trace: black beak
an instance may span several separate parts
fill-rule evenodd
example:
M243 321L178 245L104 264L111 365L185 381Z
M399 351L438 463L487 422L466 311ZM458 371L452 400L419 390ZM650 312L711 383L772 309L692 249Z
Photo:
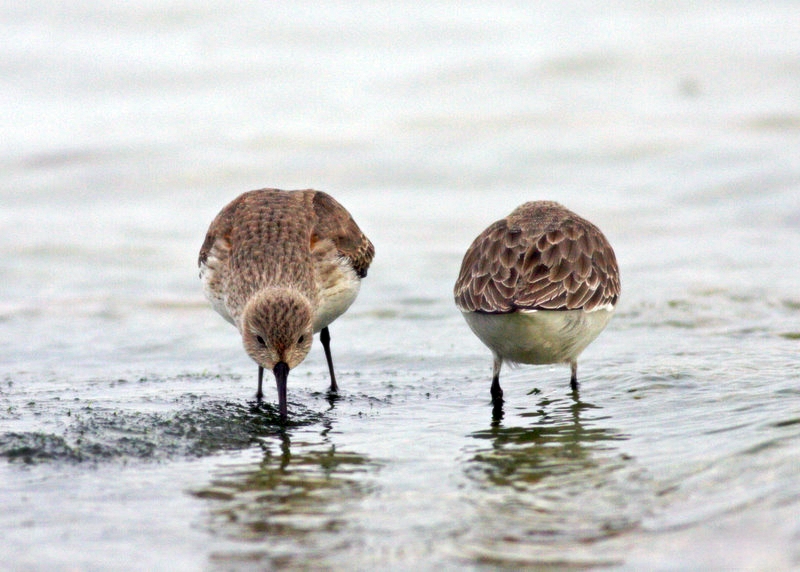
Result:
M288 416L287 399L287 383L289 371L289 366L284 362L278 362L273 369L276 381L279 401L279 409L281 420L286 421Z

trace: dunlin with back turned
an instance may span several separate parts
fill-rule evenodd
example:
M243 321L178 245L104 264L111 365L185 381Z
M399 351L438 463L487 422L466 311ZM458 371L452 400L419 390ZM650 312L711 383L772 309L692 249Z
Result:
M272 370L276 379L281 419L287 418L286 390L288 373L303 361L310 349L314 333L319 332L329 368L332 393L338 390L330 349L329 324L346 311L355 299L374 255L374 247L344 207L326 193L312 190L288 191L265 189L244 193L223 208L211 223L200 251L198 263L204 292L215 310L240 331L246 352L258 365L258 400L263 397L262 384L264 368Z
M569 363L571 367L571 388L577 391L577 360L580 354L604 329L612 316L620 293L619 269L613 249L598 227L557 203L548 201L535 201L522 204L507 217L492 224L476 238L465 254L454 290L455 301L473 332L491 351L494 357L491 396L495 405L501 404L503 393L498 380L503 362L534 364Z

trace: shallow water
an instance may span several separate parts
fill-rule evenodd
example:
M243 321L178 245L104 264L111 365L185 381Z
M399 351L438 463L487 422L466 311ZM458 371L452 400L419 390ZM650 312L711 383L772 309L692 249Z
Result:
M69 4L30 2L2 9L0 189L0 551L8 569L151 570L538 568L789 570L800 566L800 92L800 39L795 3L561 4L533 9L518 3L240 3L222 13L213 2L139 3L112 8L89 1ZM219 209L239 192L265 186L327 189L347 207L376 245L377 257L354 307L330 328L342 395L331 401L324 357L318 343L289 380L290 425L278 425L272 385L261 407L252 402L257 375L233 329L202 300L195 259L207 225ZM455 309L451 293L462 255L475 235L524 200L556 199L599 225L614 245L621 266L623 293L617 316L579 360L580 394L571 394L566 366L505 368L505 416L494 424L489 399L491 358Z

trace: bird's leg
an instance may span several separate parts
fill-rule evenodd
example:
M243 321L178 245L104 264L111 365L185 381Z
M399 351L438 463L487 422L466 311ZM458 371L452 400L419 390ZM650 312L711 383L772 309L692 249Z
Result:
M263 367L259 365L258 370L258 387L256 395L256 398L259 403L262 400L263 396L262 384L263 378Z
M492 426L499 426L504 416L504 410L502 398L501 400L493 402L492 413Z
M493 376L491 388L492 403L496 406L503 404L503 392L500 386L499 377L502 364L502 359L497 355L495 355L493 365Z
M571 370L571 374L570 385L573 392L577 391L579 386L577 378L577 360L573 360L570 362Z
M335 376L330 347L330 335L328 327L324 327L320 332L320 340L323 346L329 370L331 380L330 393L338 393L338 387Z

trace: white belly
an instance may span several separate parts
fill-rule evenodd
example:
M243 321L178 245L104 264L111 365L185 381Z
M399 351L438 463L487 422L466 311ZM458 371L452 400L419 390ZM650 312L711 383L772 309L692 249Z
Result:
M216 258L209 257L208 263L200 265L200 276L202 283L204 293L207 299L212 305L213 309L225 319L232 324L236 325L235 321L228 311L225 301L225 295L222 283L217 274L217 269L219 262Z
M569 362L575 359L600 333L608 323L613 313L612 307L610 310L597 310L589 313L582 310L554 311L541 310L517 312L505 314L490 314L471 312L463 313L467 323L480 340L504 361L531 364L543 364Z
M324 271L319 273L320 278L318 284L319 292L318 305L314 317L313 329L315 333L326 327L345 312L355 300L360 288L360 279L350 265L344 260L337 259L335 263L326 265Z

